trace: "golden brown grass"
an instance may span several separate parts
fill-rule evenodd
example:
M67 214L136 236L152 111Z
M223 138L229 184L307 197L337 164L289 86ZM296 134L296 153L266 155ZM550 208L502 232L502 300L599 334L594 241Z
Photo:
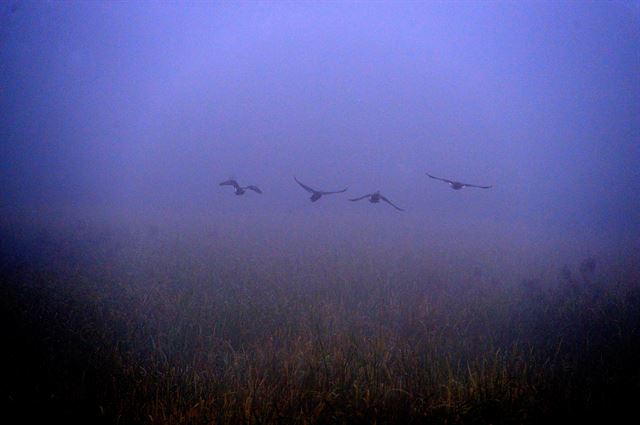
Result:
M188 424L287 423L530 423L615 417L638 392L639 369L637 365L640 300L637 282L595 275L579 281L566 276L535 283L508 276L481 276L450 266L399 258L386 262L359 254L333 256L329 250L318 250L316 255L257 254L237 249L233 252L199 238L181 239L116 234L99 240L56 237L22 248L31 258L15 256L3 262L2 321L6 327L3 396L9 412L26 418L57 418L72 422Z

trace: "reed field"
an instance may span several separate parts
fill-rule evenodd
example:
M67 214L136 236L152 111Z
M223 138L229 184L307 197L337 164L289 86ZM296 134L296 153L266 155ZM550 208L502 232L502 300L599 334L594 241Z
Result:
M583 423L625 423L625 415L634 412L640 391L640 287L634 265L609 265L590 257L533 265L499 255L468 262L469 256L431 253L413 249L409 252L375 250L365 241L330 244L324 240L290 243L258 237L254 246L213 226L198 232L183 232L154 225L114 228L77 224L55 228L8 226L2 227L0 305L3 329L2 390L3 414L15 423L47 423L55 419L67 423L142 424L339 424L428 423L440 424Z

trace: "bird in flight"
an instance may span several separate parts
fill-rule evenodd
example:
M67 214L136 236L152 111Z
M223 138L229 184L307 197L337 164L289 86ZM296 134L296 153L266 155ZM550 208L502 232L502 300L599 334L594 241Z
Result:
M303 189L312 194L310 198L311 201L314 202L321 198L324 195L342 193L348 190L347 189L347 188L337 191L320 191L313 189L310 187L306 185L301 182L294 176L294 179Z
M224 185L232 186L234 187L236 196L237 195L243 195L246 191L246 189L252 190L258 193L258 194L262 194L263 193L257 186L251 185L242 187L238 184L236 180L232 179L230 179L218 184L221 186L226 186Z
M492 187L491 185L489 186L483 186L459 182L437 177L432 175L428 173L426 173L430 178L443 181L449 184L451 188L455 190L459 190L465 187L473 187L477 188L488 189Z
M351 201L357 201L365 198L369 198L369 202L373 203L377 203L381 200L387 203L399 211L404 211L404 209L400 208L394 204L388 199L384 196L378 191L375 192L375 193L364 195L360 197L352 199L348 199Z

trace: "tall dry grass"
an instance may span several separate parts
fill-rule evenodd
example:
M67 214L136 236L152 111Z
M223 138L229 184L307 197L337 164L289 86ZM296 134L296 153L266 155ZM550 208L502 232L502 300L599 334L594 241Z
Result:
M328 246L258 251L213 240L210 235L178 237L150 229L130 231L84 229L74 232L37 232L25 237L5 228L0 303L4 333L2 398L7 412L25 421L61 419L67 422L192 424L255 423L535 423L621 418L640 393L639 343L640 288L632 275L599 272L598 267L571 265L574 273L558 270L526 270L532 277L525 280L496 264L467 266L463 260L378 255Z

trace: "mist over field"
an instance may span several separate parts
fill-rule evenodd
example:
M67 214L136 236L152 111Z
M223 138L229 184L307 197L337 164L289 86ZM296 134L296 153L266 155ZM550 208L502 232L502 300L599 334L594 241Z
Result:
M26 419L59 417L63 421L124 423L540 423L621 417L640 393L640 286L640 4L637 0L606 2L60 2L0 1L0 308L7 341L2 399L7 411ZM348 201L378 191L404 212L385 202ZM293 178L317 190L346 192L327 195L316 201ZM459 190L426 174L489 188L465 187ZM261 189L236 195L226 179Z

